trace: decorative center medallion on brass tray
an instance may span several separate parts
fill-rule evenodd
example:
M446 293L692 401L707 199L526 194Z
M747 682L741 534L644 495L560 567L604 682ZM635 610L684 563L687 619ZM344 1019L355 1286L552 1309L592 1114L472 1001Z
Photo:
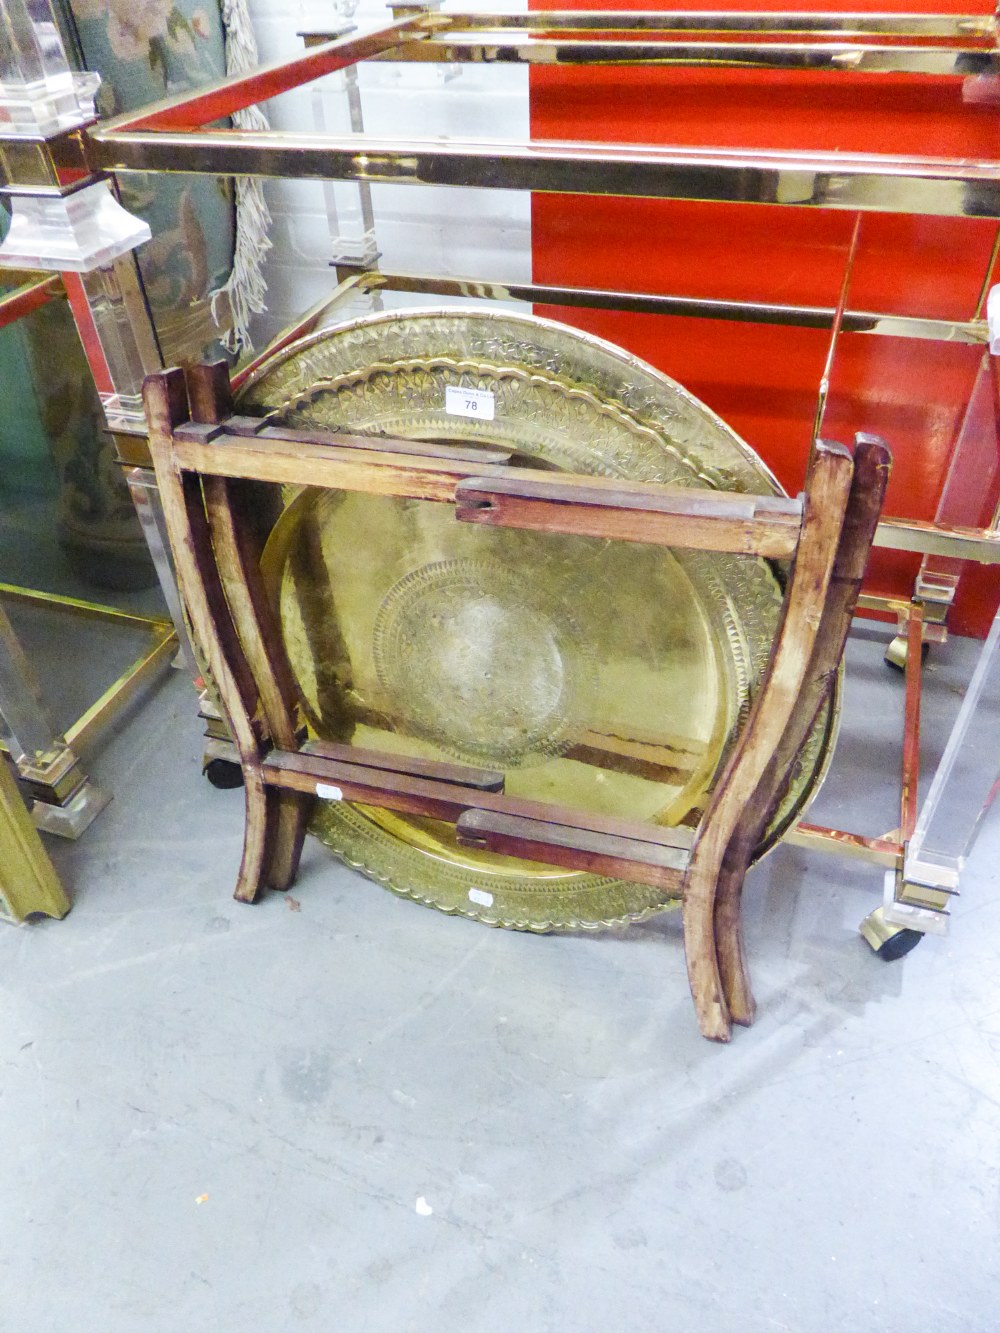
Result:
M779 575L764 560L457 523L450 505L356 493L307 491L291 494L265 550L264 568L310 727L322 737L372 748L505 770L508 794L664 824L694 822L750 705L770 650L780 607ZM617 348L547 320L488 312L426 311L376 316L314 335L280 352L251 377L240 396L239 411L272 414L283 424L512 450L511 464L758 493L781 493L769 471L720 419L668 378ZM641 919L671 904L654 888L460 848L447 823L337 802L320 806L313 829L341 858L399 893L446 910L521 929L589 928ZM821 781L832 748L838 704L835 698L814 728L761 854L800 816ZM449 413L449 387L492 394L491 420Z
M586 716L594 672L588 646L567 605L551 599L551 592L492 558L434 561L406 575L387 592L376 617L373 644L378 682L387 697L403 702L402 729L409 735L429 740L468 764L495 768L521 767L565 752L570 747L570 715Z

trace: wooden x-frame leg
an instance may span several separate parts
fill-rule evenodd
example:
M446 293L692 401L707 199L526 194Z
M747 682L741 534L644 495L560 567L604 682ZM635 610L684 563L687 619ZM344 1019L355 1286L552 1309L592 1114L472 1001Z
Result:
M705 1003L705 1022L724 1036L727 1020L744 1025L752 1023L755 1009L746 963L740 902L745 873L787 786L794 763L834 683L888 479L889 455L884 443L871 437L858 437L853 463L847 451L826 444L815 453L807 485L802 537L796 555L774 652L740 744L716 787L693 848L685 894L685 912L698 923L685 921L685 932L707 930L710 901L721 992Z

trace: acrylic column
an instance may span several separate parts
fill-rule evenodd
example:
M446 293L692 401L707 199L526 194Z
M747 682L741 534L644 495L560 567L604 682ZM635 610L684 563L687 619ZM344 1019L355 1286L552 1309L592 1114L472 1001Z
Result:
M135 263L134 248L150 237L149 227L120 206L110 179L59 168L56 148L69 132L94 120L94 99L100 76L73 69L52 0L0 0L0 194L12 217L0 252L0 268L60 272L111 430L145 434L141 403L143 374L161 366ZM0 741L15 763L22 787L31 799L35 823L50 832L76 838L109 799L85 776L74 753L53 727L25 657L5 616L0 619Z

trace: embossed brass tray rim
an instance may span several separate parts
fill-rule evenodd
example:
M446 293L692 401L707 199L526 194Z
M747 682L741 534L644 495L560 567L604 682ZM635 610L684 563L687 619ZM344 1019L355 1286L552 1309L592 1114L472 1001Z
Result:
M250 396L261 380L295 356L325 342L333 335L340 337L359 330L394 324L405 319L418 317L429 320L455 318L459 315L485 322L521 324L526 330L548 330L560 336L572 335L575 341L596 350L619 364L623 369L648 377L660 387L666 386L691 410L702 416L726 437L728 443L767 485L771 493L780 496L787 494L772 470L725 420L673 378L650 363L605 339L554 320L513 311L470 310L452 306L410 306L327 325L281 348L266 362L256 367L242 384L236 399L238 404Z

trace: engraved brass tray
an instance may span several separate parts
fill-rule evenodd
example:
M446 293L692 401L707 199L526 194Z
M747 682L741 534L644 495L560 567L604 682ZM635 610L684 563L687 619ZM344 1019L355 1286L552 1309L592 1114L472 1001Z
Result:
M301 490L292 494L265 547L264 568L310 727L327 740L504 770L508 794L667 824L695 822L755 693L769 653L780 607L782 573L761 559L459 524L448 505L353 493ZM240 395L239 410L288 424L515 451L510 464L759 493L781 493L773 474L721 420L673 381L614 346L552 322L504 313L437 310L374 316L313 335L281 351L253 374ZM443 822L339 802L321 804L312 829L345 861L404 896L493 924L538 931L596 927L639 920L672 904L652 887L463 849ZM826 771L839 712L836 696L822 713L759 853L765 851L800 817ZM445 411L448 387L492 393L494 419Z

